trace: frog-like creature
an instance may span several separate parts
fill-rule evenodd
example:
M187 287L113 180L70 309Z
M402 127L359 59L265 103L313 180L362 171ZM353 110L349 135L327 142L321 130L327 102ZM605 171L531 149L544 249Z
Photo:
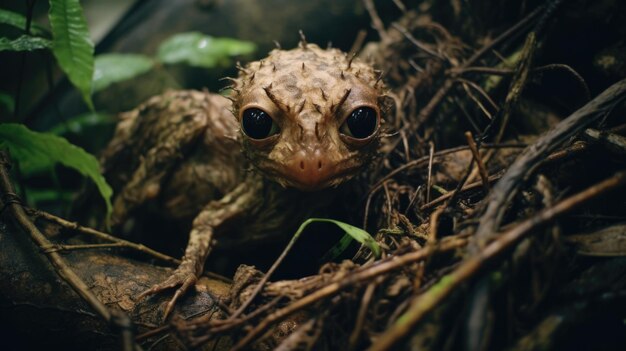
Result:
M122 115L113 139L104 152L102 159L105 175L118 191L114 201L113 222L120 226L143 206L157 207L163 216L183 221L192 221L188 244L182 262L169 278L141 294L145 296L172 288L177 288L165 311L167 317L178 298L197 281L212 246L239 240L254 241L278 235L289 235L291 229L311 215L318 208L329 205L333 197L333 188L346 181L369 165L380 144L381 124L393 103L377 71L367 64L336 49L322 49L303 40L296 49L288 50L275 49L264 59L240 68L239 76L232 79L231 94L227 97L200 91L172 91L151 99L138 108Z

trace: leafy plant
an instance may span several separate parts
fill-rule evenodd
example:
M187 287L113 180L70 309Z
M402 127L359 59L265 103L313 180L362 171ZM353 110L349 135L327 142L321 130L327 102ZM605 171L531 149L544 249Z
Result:
M1 92L0 93L0 107L3 107L6 111L11 112L14 110L14 101L13 97L8 94Z
M98 160L83 149L72 144L60 136L83 131L85 127L99 126L112 123L109 115L96 112L92 100L92 93L104 90L112 84L133 78L163 64L183 63L208 68L227 63L232 56L252 53L256 49L253 43L224 38L214 38L195 32L178 34L162 43L155 58L134 54L105 54L94 57L94 48L82 8L79 0L49 0L49 10L48 14L51 30L47 30L23 15L0 8L0 24L22 30L16 37L0 37L0 51L20 52L24 55L36 50L51 50L60 68L80 94L91 112L69 119L45 133L35 132L20 124L0 124L0 147L9 148L14 159L19 163L21 171L27 175L50 171L58 163L75 170L92 180L96 185L110 213L112 190L100 173ZM19 101L9 94L0 92L0 109L13 113ZM39 198L51 198L49 190L42 189ZM28 2L27 13L31 16L34 2ZM62 190L56 189L60 195Z
M66 74L69 80L81 93L83 99L90 109L94 109L91 98L92 80L94 65L94 46L90 39L88 29L79 0L50 0L49 18L52 40L49 32L20 14L0 9L0 23L23 30L24 34L14 38L0 37L0 51L25 52L50 48L60 67ZM27 175L53 170L55 164L59 163L75 170L94 181L106 204L108 215L111 211L111 202L112 190L100 173L99 164L96 158L79 147L73 145L63 138L52 134L35 132L20 124L0 124L0 147L9 149L14 159L19 162L20 170ZM0 102L9 111L14 111L16 101L6 94L0 94ZM32 7L34 2L26 6Z
M42 49L47 49L51 47L52 43L50 40L43 38L26 35L21 35L21 36L13 40L6 38L0 38L0 51L32 51Z
M91 97L91 89L94 66L94 45L90 39L87 25L79 0L50 0L49 20L51 25L53 38L52 45L52 51L61 69L67 74L68 78L72 83L81 93L83 99L90 109L94 109L93 103Z
M230 62L229 57L250 54L256 50L256 46L252 42L243 41L227 38L216 38L197 32L188 32L175 35L163 42L159 47L157 56L160 61L167 64L186 63L192 66L210 68L227 65Z
M20 161L20 170L27 175L52 169L58 163L76 170L93 181L96 185L106 205L107 215L111 213L112 208L111 204L112 190L100 172L99 164L96 158L79 147L70 143L64 138L47 133L40 133L32 131L20 124L8 123L0 125L0 148L8 148L12 156Z
M177 64L181 63L196 67L207 68L213 68L230 64L232 57L251 54L256 50L256 46L252 42L237 40L229 38L216 38L197 32L187 32L174 35L166 40L159 46L157 54L154 58L138 54L106 54L95 56L95 68L93 80L93 93L103 90L112 84L130 79L146 72L160 64Z
M56 135L63 136L70 133L79 134L83 133L86 128L95 127L100 127L113 124L115 122L114 117L106 113L92 112L88 112L71 118L49 129L48 132Z
M27 21L26 17L20 14L2 9L0 9L0 24L8 25L22 30L26 28ZM30 30L31 34L38 36L46 36L50 33L46 29L41 26L37 24L32 24Z
M153 67L154 63L152 59L143 55L133 54L104 54L96 56L95 63L95 68L93 78L93 91L94 93L102 90L114 83L130 79L148 71Z
M380 247L373 237L369 233L362 229L340 221L324 218L310 218L302 223L290 241L294 242L298 239L306 227L312 223L318 222L333 223L345 232L344 238L343 236L337 245L335 245L331 251L324 256L330 258L338 256L346 248L352 239L366 246L373 252L376 257L380 256L381 251Z

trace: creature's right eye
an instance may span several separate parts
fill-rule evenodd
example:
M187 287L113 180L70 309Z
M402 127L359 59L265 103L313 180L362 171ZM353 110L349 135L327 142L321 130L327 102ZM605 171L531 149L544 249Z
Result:
M242 115L242 129L247 136L253 139L260 140L265 139L279 132L278 126L268 113L258 108L247 108Z

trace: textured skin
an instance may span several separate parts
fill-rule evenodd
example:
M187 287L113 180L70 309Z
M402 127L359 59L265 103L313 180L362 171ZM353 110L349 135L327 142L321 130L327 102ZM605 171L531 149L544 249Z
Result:
M352 177L370 161L377 149L381 121L390 99L384 95L384 87L371 67L334 49L323 50L315 45L302 42L298 48L289 51L273 50L266 59L248 64L233 81L231 102L221 96L199 91L175 91L154 97L138 108L122 115L114 137L101 158L105 174L115 189L113 223L119 227L136 211L147 205L158 208L161 215L192 223L189 241L181 264L168 280L144 292L142 297L170 288L178 287L165 312L166 317L178 297L194 284L202 269L215 239L221 245L260 240L286 234L318 209L329 206L334 194L332 188ZM247 137L240 127L243 110L251 107L259 108L269 113L280 129L278 134L263 140L254 140ZM372 107L380 117L376 132L369 138L357 140L341 132L345 120L356 107Z
M356 141L341 135L338 130L353 109L362 106L369 106L380 112L380 98L384 97L384 88L371 66L356 60L351 60L338 49L321 50L317 45L301 43L300 48L288 51L273 50L266 59L249 64L235 81L233 110L236 117L241 121L241 113L248 107L258 107L267 112L274 118L282 132L267 145L242 136L245 155L258 169L279 183L307 190L314 190L338 184L346 180L371 159L378 142L377 134L367 141ZM329 169L320 183L311 184L301 181L300 162L300 160L315 159L314 166L320 162Z

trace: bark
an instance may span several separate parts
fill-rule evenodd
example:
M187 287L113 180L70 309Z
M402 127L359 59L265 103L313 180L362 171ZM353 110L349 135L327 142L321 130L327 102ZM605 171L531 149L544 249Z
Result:
M6 214L0 222L0 329L6 334L4 340L18 349L52 348L73 349L120 349L118 334L91 309L68 284L57 275L50 263L26 235L9 224L9 218ZM91 290L109 309L125 311L136 324L136 336L161 325L161 313L170 296L161 294L138 302L135 297L154 284L166 278L170 269L157 266L101 250L75 250L63 256L78 276L89 286ZM176 307L175 318L187 318L213 312L213 319L222 316L213 297L227 297L230 286L227 282L202 277L197 286L197 291L183 298ZM166 337L161 333L139 342L144 349L155 343L153 350L177 350L183 348L172 334ZM227 350L231 342L227 338L222 338L214 350Z

